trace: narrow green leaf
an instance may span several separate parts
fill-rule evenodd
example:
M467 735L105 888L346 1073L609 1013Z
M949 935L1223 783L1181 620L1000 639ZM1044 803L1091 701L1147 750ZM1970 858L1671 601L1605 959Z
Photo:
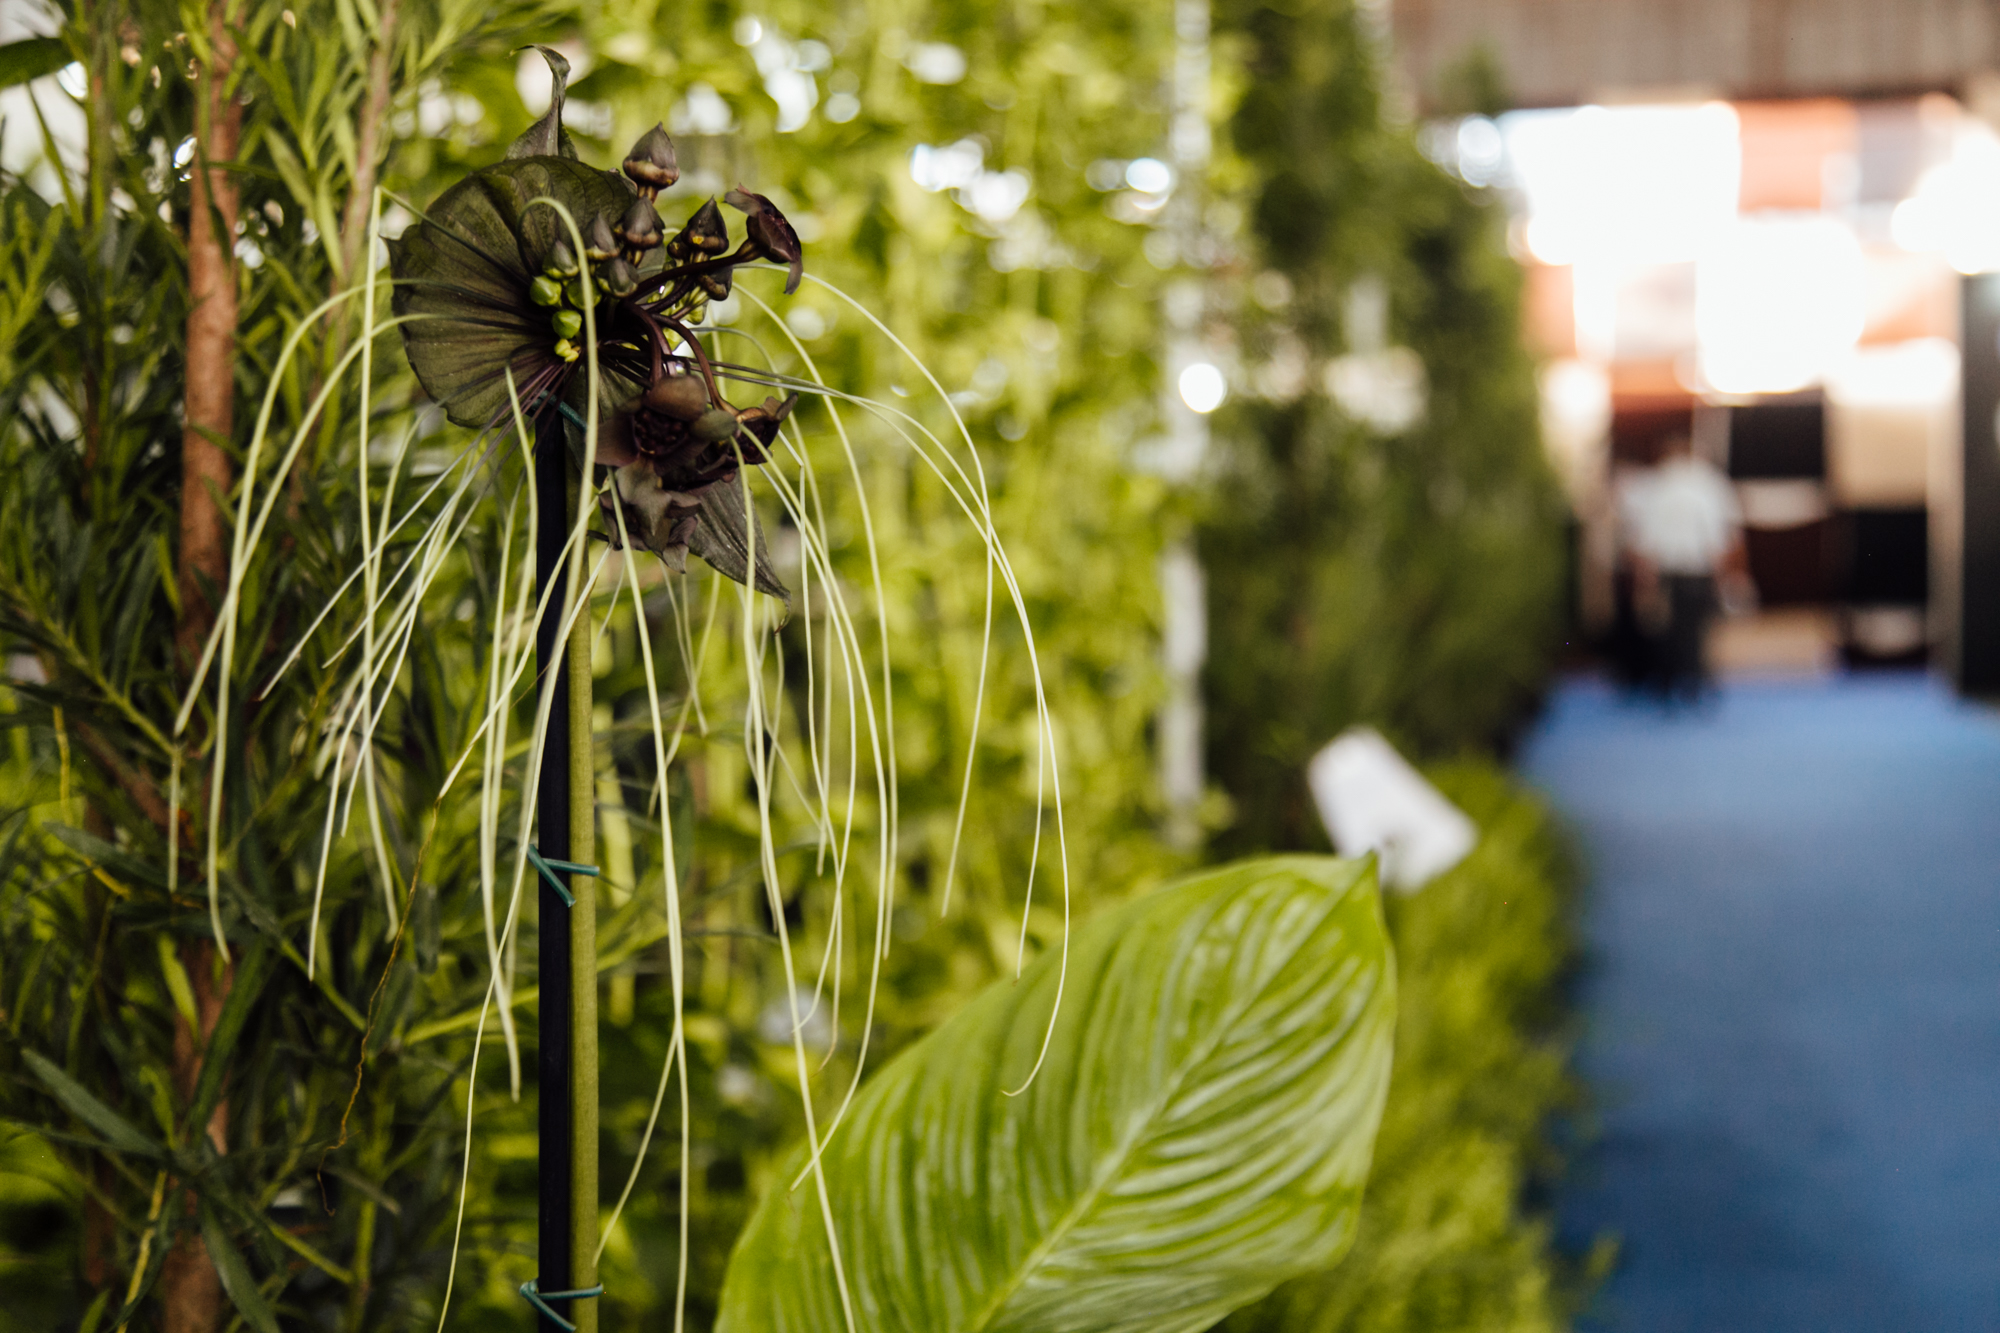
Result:
M129 1122L85 1089L52 1061L33 1049L24 1048L22 1054L29 1066L56 1099L73 1115L87 1125L113 1147L122 1151L154 1158L165 1157L165 1148L147 1137Z
M111 1290L107 1287L101 1291L86 1310L84 1317L78 1327L77 1333L96 1333L108 1306L111 1295Z
M222 1092L235 1046L271 972L274 954L266 945L253 945L243 956L236 968L230 991L203 1054L201 1073L192 1099L189 1125L196 1128L205 1125Z
M201 1232L210 1258L215 1265L223 1287L245 1322L259 1333L280 1333L275 1314L251 1274L240 1251L232 1244L212 1209L202 1206L201 1211Z
M146 1266L138 1273L136 1286L128 1289L128 1296L110 1325L115 1331L124 1329L148 1299L172 1248L173 1221L179 1209L164 1210L149 1223L151 1239Z
M66 44L56 37L37 37L0 45L0 87L10 87L58 71L72 61Z
M1395 1010L1393 968L1370 863L1294 856L1239 864L1171 886L1094 920L1074 936L1062 1010L1039 1075L1014 1097L1035 1062L1055 997L1059 960L1046 953L1018 984L1000 983L885 1068L863 1089L822 1160L856 1324L892 1333L1195 1333L1289 1277L1330 1265L1351 1241L1388 1080ZM840 1295L812 1182L773 1189L740 1239L726 1277L720 1333L819 1333L844 1326Z
M72 826L51 822L45 826L57 839L90 863L103 866L128 880L164 888L164 875L157 867L120 849L116 845Z
M190 979L176 952L174 937L170 933L162 932L155 936L156 949L163 977L176 1010L191 1030L199 1029L199 1017Z

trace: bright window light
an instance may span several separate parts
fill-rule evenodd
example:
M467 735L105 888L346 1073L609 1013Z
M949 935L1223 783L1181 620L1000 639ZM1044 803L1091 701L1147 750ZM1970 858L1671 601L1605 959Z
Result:
M1967 120L1954 135L1952 158L1926 172L1912 195L1897 206L1891 220L1892 235L1897 244L1910 252L1938 254L1962 274L2000 271L2000 139L1984 124Z
M1923 409L1949 405L1955 401L1959 385L1960 350L1949 338L1929 337L1861 348L1827 378L1826 389L1828 400L1842 407Z
M1189 408L1197 413L1206 414L1215 411L1227 398L1227 383L1220 369L1209 362L1199 362L1188 365L1181 371L1178 381L1180 395Z
M1701 373L1708 386L1723 393L1783 393L1818 384L1852 354L1865 323L1865 268L1860 244L1848 226L1822 214L1742 219L1708 248L1696 267L1696 332Z
M1589 107L1507 113L1498 123L1505 146L1505 176L1523 192L1527 205L1526 244L1543 264L1606 263L1621 265L1689 262L1733 222L1737 208L1741 167L1738 118L1729 104L1712 103L1686 106Z
M1499 175L1505 163L1505 145L1503 137L1495 122L1484 116L1475 115L1464 118L1459 123L1455 138L1456 162L1460 175L1471 184L1482 186L1490 183Z

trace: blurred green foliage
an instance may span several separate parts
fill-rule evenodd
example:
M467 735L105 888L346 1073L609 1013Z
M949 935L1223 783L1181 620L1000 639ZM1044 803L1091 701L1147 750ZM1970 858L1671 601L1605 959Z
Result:
M1534 370L1519 338L1519 272L1503 245L1504 214L1495 200L1448 177L1420 155L1412 128L1383 115L1382 71L1367 27L1342 0L1299 5L1223 4L1218 21L1242 55L1244 91L1229 128L1250 180L1250 249L1258 268L1241 305L1242 354L1261 397L1224 411L1222 460L1199 540L1209 581L1211 651L1205 684L1210 771L1234 803L1234 819L1215 844L1225 852L1325 846L1303 779L1308 757L1343 727L1365 721L1420 756L1493 748L1525 716L1551 666L1562 623L1565 505L1540 447ZM1428 388L1417 421L1372 423L1328 392L1327 371L1397 346L1416 353ZM1387 297L1381 349L1369 346L1369 287Z

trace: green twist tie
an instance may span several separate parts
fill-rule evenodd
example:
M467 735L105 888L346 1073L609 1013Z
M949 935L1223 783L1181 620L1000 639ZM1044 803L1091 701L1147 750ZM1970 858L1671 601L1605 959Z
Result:
M598 1297L604 1292L602 1283L589 1288L570 1291L542 1293L538 1289L538 1279L532 1279L521 1284L518 1290L520 1295L538 1310L568 1333L575 1333L576 1324L562 1317L546 1302L553 1301L566 1301ZM567 863L555 862L561 866Z
M576 898L557 876L557 872L596 877L601 873L598 867L563 860L545 859L534 845L530 844L527 849L528 860L563 900L566 906L573 906Z

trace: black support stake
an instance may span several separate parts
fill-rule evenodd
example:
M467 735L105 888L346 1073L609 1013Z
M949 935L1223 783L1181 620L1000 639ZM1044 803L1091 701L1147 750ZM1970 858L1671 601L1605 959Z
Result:
M538 1282L542 1292L568 1291L572 1285L572 1059L571 932L567 903L542 875L536 876L539 895L538 976L538 1135L539 1139ZM556 684L540 770L537 809L537 845L543 858L566 861L570 856L570 728L565 643L561 632L566 566L563 551L571 520L567 494L569 468L564 426L560 413L550 407L537 420L534 481L537 504L536 567L538 590L556 587L536 628L538 672L555 672ZM543 1333L559 1333L563 1326L541 1313L536 1320Z

